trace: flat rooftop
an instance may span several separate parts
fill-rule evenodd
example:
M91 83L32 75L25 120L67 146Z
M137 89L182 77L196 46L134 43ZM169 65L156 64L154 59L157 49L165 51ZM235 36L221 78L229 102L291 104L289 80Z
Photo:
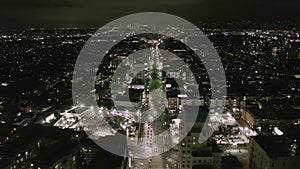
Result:
M291 150L293 150L291 146L294 143L293 140L289 139L285 136L266 135L260 135L258 136L252 137L255 141L255 142L259 144L262 149L267 153L270 158L283 157L296 156L300 156L299 148L294 151Z

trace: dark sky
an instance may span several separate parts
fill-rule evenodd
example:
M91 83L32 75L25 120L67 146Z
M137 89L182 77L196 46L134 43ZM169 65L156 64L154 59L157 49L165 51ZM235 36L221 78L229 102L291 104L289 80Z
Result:
M89 26L99 27L112 20L125 15L140 12L156 11L170 13L184 18L192 22L207 21L249 20L270 21L277 20L288 20L292 22L300 22L300 0L104 0L18 0L0 0L0 16L1 23L0 27L9 28L38 27L91 27Z

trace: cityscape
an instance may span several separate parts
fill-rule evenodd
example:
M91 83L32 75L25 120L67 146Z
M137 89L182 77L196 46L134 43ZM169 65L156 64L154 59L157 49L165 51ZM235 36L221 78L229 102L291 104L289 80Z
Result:
M258 168L295 169L300 168L300 137L300 32L296 29L278 28L274 29L236 28L218 28L212 24L199 23L198 26L210 40L221 58L225 71L227 96L222 100L211 100L210 79L204 66L192 52L198 48L191 49L184 45L194 37L188 37L177 40L157 34L144 34L133 36L123 40L107 52L99 67L95 81L95 90L91 91L96 97L99 110L83 103L73 103L72 96L73 70L78 56L83 46L96 29L66 28L49 29L35 28L18 31L1 30L0 35L1 78L0 85L0 168L17 169L35 168L39 169L50 168L60 169L71 168L142 168L223 169ZM123 152L129 156L119 156L111 153L98 146L93 140L105 140L114 137L118 134L124 135L125 140L116 140L112 144L116 146L127 145ZM192 72L186 71L166 58L165 50L179 57L173 59L182 59ZM198 139L208 117L208 127L214 132L204 143ZM111 40L123 33L122 29L107 27ZM123 79L111 79L119 65L124 73ZM125 25L131 31L145 29L145 25ZM198 112L195 120L184 115L192 112L196 108ZM142 50L146 59L130 56ZM181 32L171 25L165 29L169 32L179 33ZM221 112L217 109L221 106L226 107ZM186 131L184 138L179 134ZM103 41L108 38L103 33ZM199 91L199 96L195 95L195 90ZM188 126L192 130L185 130ZM193 83L195 77L197 84Z

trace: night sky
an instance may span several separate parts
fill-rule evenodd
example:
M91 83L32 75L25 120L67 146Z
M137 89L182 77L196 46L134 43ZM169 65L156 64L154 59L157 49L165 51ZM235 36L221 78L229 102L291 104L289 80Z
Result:
M192 22L205 21L220 21L243 20L265 21L282 20L288 20L296 23L300 22L300 0L146 0L72 0L0 0L0 16L1 23L0 28L48 27L99 27L108 22L125 15L140 12L145 12L156 11L170 13L184 18Z

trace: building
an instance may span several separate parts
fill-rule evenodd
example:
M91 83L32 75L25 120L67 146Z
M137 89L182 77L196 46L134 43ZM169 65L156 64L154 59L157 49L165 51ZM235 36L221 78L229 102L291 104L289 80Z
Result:
M222 161L221 159L222 163L221 168L224 169L243 169L243 165L242 164L236 156L230 154L228 155L222 156Z
M181 142L179 148L179 164L180 168L185 169L205 168L220 169L221 167L221 156L222 154L214 140L208 140L207 142L200 144L198 141L199 135L201 131L200 129L193 128L188 134Z
M250 169L300 169L300 162L299 145L299 141L291 139L285 136L263 135L259 135L261 136L256 136L251 138L248 147L249 154L248 155L248 161L247 168Z
M12 131L14 132L8 137L11 138L2 144L7 147L0 152L0 168L14 169L27 168L48 168L52 169L73 168L86 168L91 161L96 150L92 143L87 144L85 143L78 143L82 135L73 133L73 131L61 130L54 128L45 128L36 126L32 127L30 126L26 128L14 128Z
M256 126L267 124L268 120L268 116L261 111L260 109L249 108L245 110L242 110L241 114L241 118L246 122L247 122L250 127L253 128Z
M124 109L132 107L137 108L141 105L141 98L142 100L140 93L136 90L132 90L132 92L130 92L130 94L127 93L123 95L117 95L115 100L114 101L115 106L120 107L118 108L123 107L126 108Z
M291 108L285 105L281 105L280 103L274 104L274 101L270 102L270 101L262 104L260 103L247 104L246 108L241 109L241 117L244 121L248 123L251 128L257 127L258 126L269 125L278 126L297 123L300 118L300 111L296 109Z
M217 169L221 168L221 155L222 153L217 146L216 142L213 140L209 140L203 143L199 144L199 137L208 115L208 109L204 107L192 106L183 106L183 110L187 113L191 113L198 110L198 114L196 119L192 119L192 116L184 116L184 121L186 126L193 126L191 130L184 139L180 142L179 151L179 162L180 168L184 169L188 169L207 168Z

